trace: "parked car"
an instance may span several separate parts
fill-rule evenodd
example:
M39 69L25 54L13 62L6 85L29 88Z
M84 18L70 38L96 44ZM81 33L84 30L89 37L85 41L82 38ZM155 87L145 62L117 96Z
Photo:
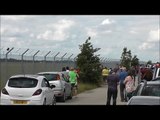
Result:
M34 75L14 75L16 76L11 76L7 81L5 86L1 91L1 105L54 105L56 104L56 100L54 94L54 90L52 89L56 86L52 85L50 86L49 82L48 81L44 76Z
M38 73L38 75L42 75L46 77L48 80L51 86L52 84L56 86L54 89L56 98L57 100L59 97L60 101L65 102L65 101L67 98L72 99L72 95L71 84L70 84L67 76L67 72L42 72Z
M133 93L134 96L160 96L160 81L156 80L158 81L144 81L139 84L136 89Z
M145 81L145 80L139 84L136 89L133 93L133 95L129 101L128 102L129 106L130 104L145 105L143 104L148 105L158 105L156 104L160 105L160 82L159 80L155 81ZM155 103L152 102L156 101L155 102ZM159 104L158 102L159 99Z
M155 67L153 71L153 75L152 79L154 79L158 77L160 77L160 67L156 67L156 69Z
M152 81L160 81L160 76L156 78L151 80Z
M127 105L160 105L160 97L152 96L133 96L127 103Z

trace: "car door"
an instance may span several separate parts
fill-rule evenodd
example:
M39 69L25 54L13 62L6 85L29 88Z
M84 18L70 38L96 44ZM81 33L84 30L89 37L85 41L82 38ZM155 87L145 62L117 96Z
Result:
M48 79L43 78L42 84L44 89L44 93L46 97L46 104L51 104L52 102L53 97L54 95L53 91L50 87L50 85L48 81L46 80Z

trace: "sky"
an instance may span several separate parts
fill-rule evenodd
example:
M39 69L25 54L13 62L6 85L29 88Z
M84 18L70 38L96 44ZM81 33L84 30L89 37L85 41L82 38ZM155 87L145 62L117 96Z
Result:
M26 49L30 49L27 54L34 54L38 50L40 50L39 55L44 55L50 51L49 55L54 55L58 52L60 52L59 56L62 56L66 53L65 57L69 57L71 54L73 58L80 53L79 45L83 44L89 36L92 37L90 41L94 48L101 48L96 54L100 54L100 57L111 59L120 59L124 47L127 47L127 50L130 50L133 57L135 54L140 61L147 61L158 62L160 59L160 23L160 15L1 15L0 18L0 47L1 53L6 53L6 49L14 47L12 51L14 53L23 53Z

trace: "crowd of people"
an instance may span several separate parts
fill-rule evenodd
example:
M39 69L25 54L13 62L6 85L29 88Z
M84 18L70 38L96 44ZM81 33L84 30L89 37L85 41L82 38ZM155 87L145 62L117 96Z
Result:
M76 97L77 97L78 83L79 73L79 69L76 69L72 67L70 69L67 65L67 67L62 67L62 71L66 71L67 72L67 76L69 81L71 85L72 95Z
M151 69L147 68L139 68L132 66L129 70L125 68L127 67L121 66L119 66L113 69L111 68L103 67L102 72L103 82L108 86L107 93L107 100L106 104L109 105L111 104L111 97L113 100L113 105L116 105L117 96L118 92L118 88L119 86L119 90L121 102L127 102L132 96L132 94L136 87L135 85L136 79L137 74L140 74L141 78L141 80L146 79L144 80L150 81L152 78L153 74ZM78 84L79 72L81 71L78 69L76 69L72 67L69 68L68 66L62 68L62 71L66 71L68 73L68 77L70 84L71 82L72 90L74 89L74 91L73 96L77 96Z
M120 89L120 94L121 102L125 102L129 100L131 98L132 94L133 90L134 92L135 84L136 76L138 73L138 72L135 67L131 67L131 69L129 70L126 69L126 67L120 66L118 68L114 68L113 70L110 68L104 67L102 70L102 74L104 83L107 84L108 87L107 92L107 105L108 105L112 104L110 103L111 101L111 97L113 100L113 105L116 105L116 101L118 92L118 84Z

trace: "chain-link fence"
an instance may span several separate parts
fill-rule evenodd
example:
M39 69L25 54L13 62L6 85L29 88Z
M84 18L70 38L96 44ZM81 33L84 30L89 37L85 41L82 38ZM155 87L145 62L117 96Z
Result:
M22 48L17 49L11 48L12 49L7 49L7 51L5 52L1 50L0 59L0 85L1 85L0 89L3 87L10 76L20 74L35 74L39 72L48 71L61 71L62 69L62 67L76 67L76 63L75 62L77 55L76 55L69 53L54 52L50 51L31 50L29 49L20 49ZM119 60L117 59L101 58L100 61L103 66L108 66L106 67L112 68L119 64Z

